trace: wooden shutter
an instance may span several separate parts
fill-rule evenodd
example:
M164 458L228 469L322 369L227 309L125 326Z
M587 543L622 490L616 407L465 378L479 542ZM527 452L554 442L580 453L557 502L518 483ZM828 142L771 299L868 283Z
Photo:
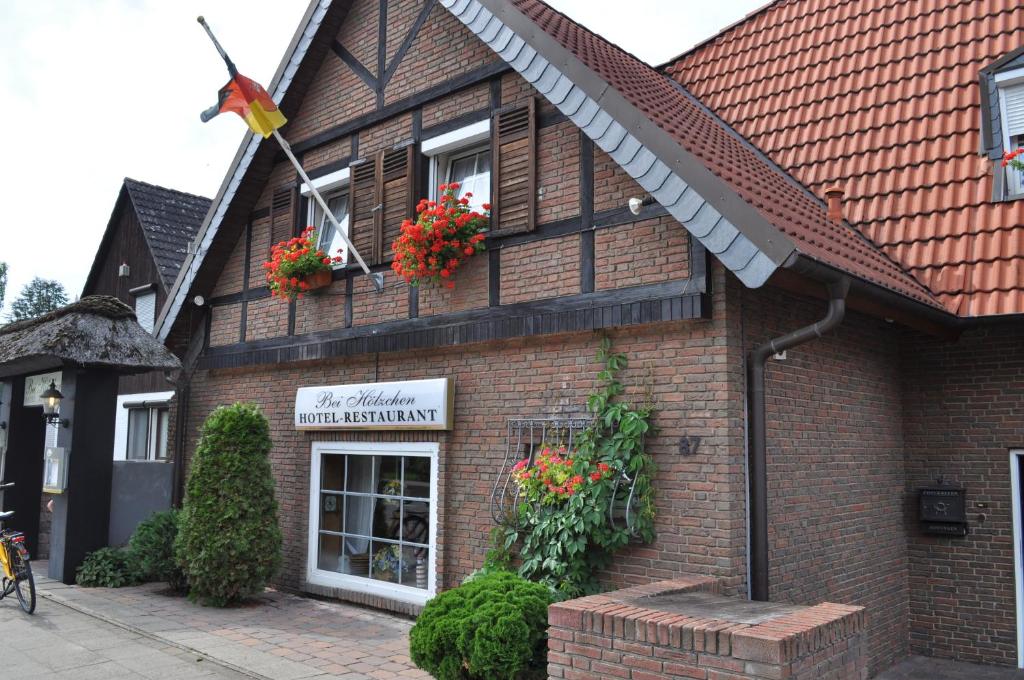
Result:
M349 210L350 240L361 256L369 263L373 263L376 243L376 224L379 211L374 209L378 206L376 182L376 163L371 161L350 165L350 191Z
M377 250L378 256L374 261L385 262L393 259L392 243L399 236L402 221L412 216L414 205L414 193L412 189L415 175L415 166L416 158L414 145L409 145L403 148L390 150L381 153L379 174L382 179L380 184L382 193L380 202L383 204Z
M270 210L270 248L280 242L291 238L295 231L296 207L296 189L292 187L280 187L273 192Z
M536 104L533 98L527 104L501 110L495 113L492 122L493 176L492 180L493 194L491 200L493 205L491 233L495 235L513 234L531 231L535 228L536 200L536 173L537 155Z

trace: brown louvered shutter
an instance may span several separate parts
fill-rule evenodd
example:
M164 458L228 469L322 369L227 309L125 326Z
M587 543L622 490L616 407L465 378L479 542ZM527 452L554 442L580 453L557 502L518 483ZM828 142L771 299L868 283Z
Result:
M295 229L296 205L296 189L292 187L280 187L273 192L270 210L270 243L271 247L282 241L289 239L293 236Z
M493 172L492 219L491 234L500 235L527 232L535 229L536 197L536 174L537 140L535 100L531 98L527 104L501 110L495 113L492 123Z
M358 252L368 263L373 261L376 237L375 221L378 213L375 209L378 204L376 186L376 165L372 160L350 166L350 198L349 202L350 214L349 220L351 241Z
M411 216L414 208L414 194L411 189L415 174L414 164L416 159L414 146L410 145L399 149L384 151L381 159L382 219L376 262L393 260L392 244L399 235L402 222Z

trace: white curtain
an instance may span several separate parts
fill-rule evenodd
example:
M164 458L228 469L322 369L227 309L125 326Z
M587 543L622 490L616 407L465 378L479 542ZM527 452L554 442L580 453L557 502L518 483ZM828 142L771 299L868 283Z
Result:
M373 493L379 476L381 460L380 456L370 456L348 455L347 488L350 492ZM376 499L371 497L347 495L344 532L364 536L371 536ZM369 549L369 538L346 537L346 555L367 553Z

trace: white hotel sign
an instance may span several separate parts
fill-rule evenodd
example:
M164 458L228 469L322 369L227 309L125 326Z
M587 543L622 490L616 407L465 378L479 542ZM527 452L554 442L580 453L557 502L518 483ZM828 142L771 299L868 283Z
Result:
M335 430L344 429L377 430L447 430L452 428L453 392L450 378L399 382L307 387L298 389L295 406L295 428L301 430Z

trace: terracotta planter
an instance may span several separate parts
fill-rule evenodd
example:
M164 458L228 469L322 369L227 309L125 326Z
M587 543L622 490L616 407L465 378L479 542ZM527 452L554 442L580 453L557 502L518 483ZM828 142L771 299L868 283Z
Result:
M326 288L332 283L332 271L328 269L319 271L314 274L307 276L304 280L308 287L307 292L312 293L312 292Z

